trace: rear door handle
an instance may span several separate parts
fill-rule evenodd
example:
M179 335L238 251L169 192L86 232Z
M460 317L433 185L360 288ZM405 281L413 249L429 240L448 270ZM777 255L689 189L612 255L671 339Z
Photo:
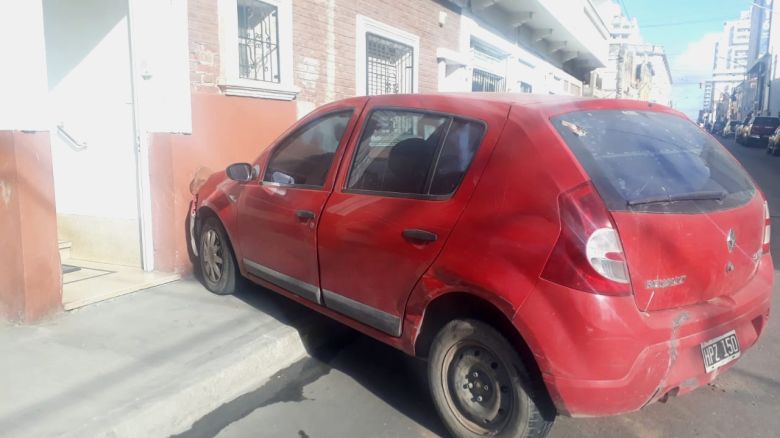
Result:
M437 240L438 238L437 234L425 230L417 229L405 229L402 233L403 237L409 240L419 241L426 242L432 242Z
M296 217L300 220L312 220L316 217L315 213L309 210L297 210L295 214L296 214Z

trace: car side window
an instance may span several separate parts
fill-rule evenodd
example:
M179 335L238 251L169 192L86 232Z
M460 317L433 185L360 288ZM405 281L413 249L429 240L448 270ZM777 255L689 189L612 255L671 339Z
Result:
M454 119L444 141L430 188L430 195L445 195L454 193L462 180L475 155L484 134L484 125L473 121Z
M353 112L349 110L326 115L312 122L288 136L275 150L270 159L264 175L263 181L289 185L295 185L311 187L320 187L324 185L327 174L332 164L335 153Z
M480 123L445 115L403 110L376 110L369 117L354 155L347 184L347 190L355 191L380 192L399 195L430 196L449 195L457 188L472 160L484 132L484 126Z

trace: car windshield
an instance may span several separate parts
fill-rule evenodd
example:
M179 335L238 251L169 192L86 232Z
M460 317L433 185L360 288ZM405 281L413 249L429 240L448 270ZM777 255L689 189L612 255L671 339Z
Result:
M743 204L752 197L755 189L749 177L737 162L725 152L720 144L687 120L676 115L647 111L601 110L572 112L552 119L553 124L592 179L597 189L612 210L641 210L659 212L687 212L723 209Z

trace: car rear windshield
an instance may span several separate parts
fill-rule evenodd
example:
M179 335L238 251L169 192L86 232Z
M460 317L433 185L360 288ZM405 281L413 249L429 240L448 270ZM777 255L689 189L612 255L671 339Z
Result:
M753 123L756 125L776 127L780 126L780 118L774 117L756 117L756 118Z
M748 175L735 160L719 143L688 120L671 114L648 111L597 110L572 112L551 119L553 124L586 171L609 208L614 211L637 211L683 213L694 213L731 208L744 204L753 197L755 189Z

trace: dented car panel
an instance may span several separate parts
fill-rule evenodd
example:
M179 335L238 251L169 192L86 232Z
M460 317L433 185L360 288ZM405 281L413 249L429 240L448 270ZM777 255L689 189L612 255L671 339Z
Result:
M711 373L706 373L703 365L700 344L732 330L736 331L743 352L753 346L766 326L770 305L770 297L766 290L772 286L774 271L768 255L762 262L757 273L743 289L729 297L681 308L642 313L630 297L606 297L584 294L549 283L540 285L540 290L533 294L516 316L515 322L537 355L546 385L559 410L575 416L602 416L634 411L667 395L682 395L709 383L736 363L732 362ZM553 341L538 320L555 321L556 335Z
M217 215L229 235L241 273L254 281L409 354L425 355L421 345L432 306L455 295L466 295L496 310L527 348L559 413L577 416L609 415L633 411L669 395L683 394L709 382L736 362L728 362L706 374L700 345L734 330L743 354L754 345L767 322L773 277L772 258L766 250L765 199L758 189L748 190L728 208L717 207L706 214L652 211L654 207L611 204L593 181L592 168L566 144L570 136L587 140L593 129L564 116L574 112L610 110L632 116L643 111L684 118L674 110L645 102L622 100L584 100L558 97L415 95L355 98L316 110L287 132L252 164L256 174L249 183L228 180L222 172L210 176L195 196L197 223L207 210ZM349 189L350 175L365 131L376 128L377 138L394 126L371 126L373 110L408 110L447 118L450 127L457 118L484 123L486 132L457 189L450 195L413 197ZM311 188L263 181L270 157L287 136L318 117L346 107L355 110L335 151L323 187ZM720 205L707 190L693 199L672 202ZM607 230L599 246L585 248L595 231ZM269 226L276 227L274 239L265 239ZM571 234L572 222L583 229ZM590 213L592 221L579 220ZM655 260L668 255L662 264Z

